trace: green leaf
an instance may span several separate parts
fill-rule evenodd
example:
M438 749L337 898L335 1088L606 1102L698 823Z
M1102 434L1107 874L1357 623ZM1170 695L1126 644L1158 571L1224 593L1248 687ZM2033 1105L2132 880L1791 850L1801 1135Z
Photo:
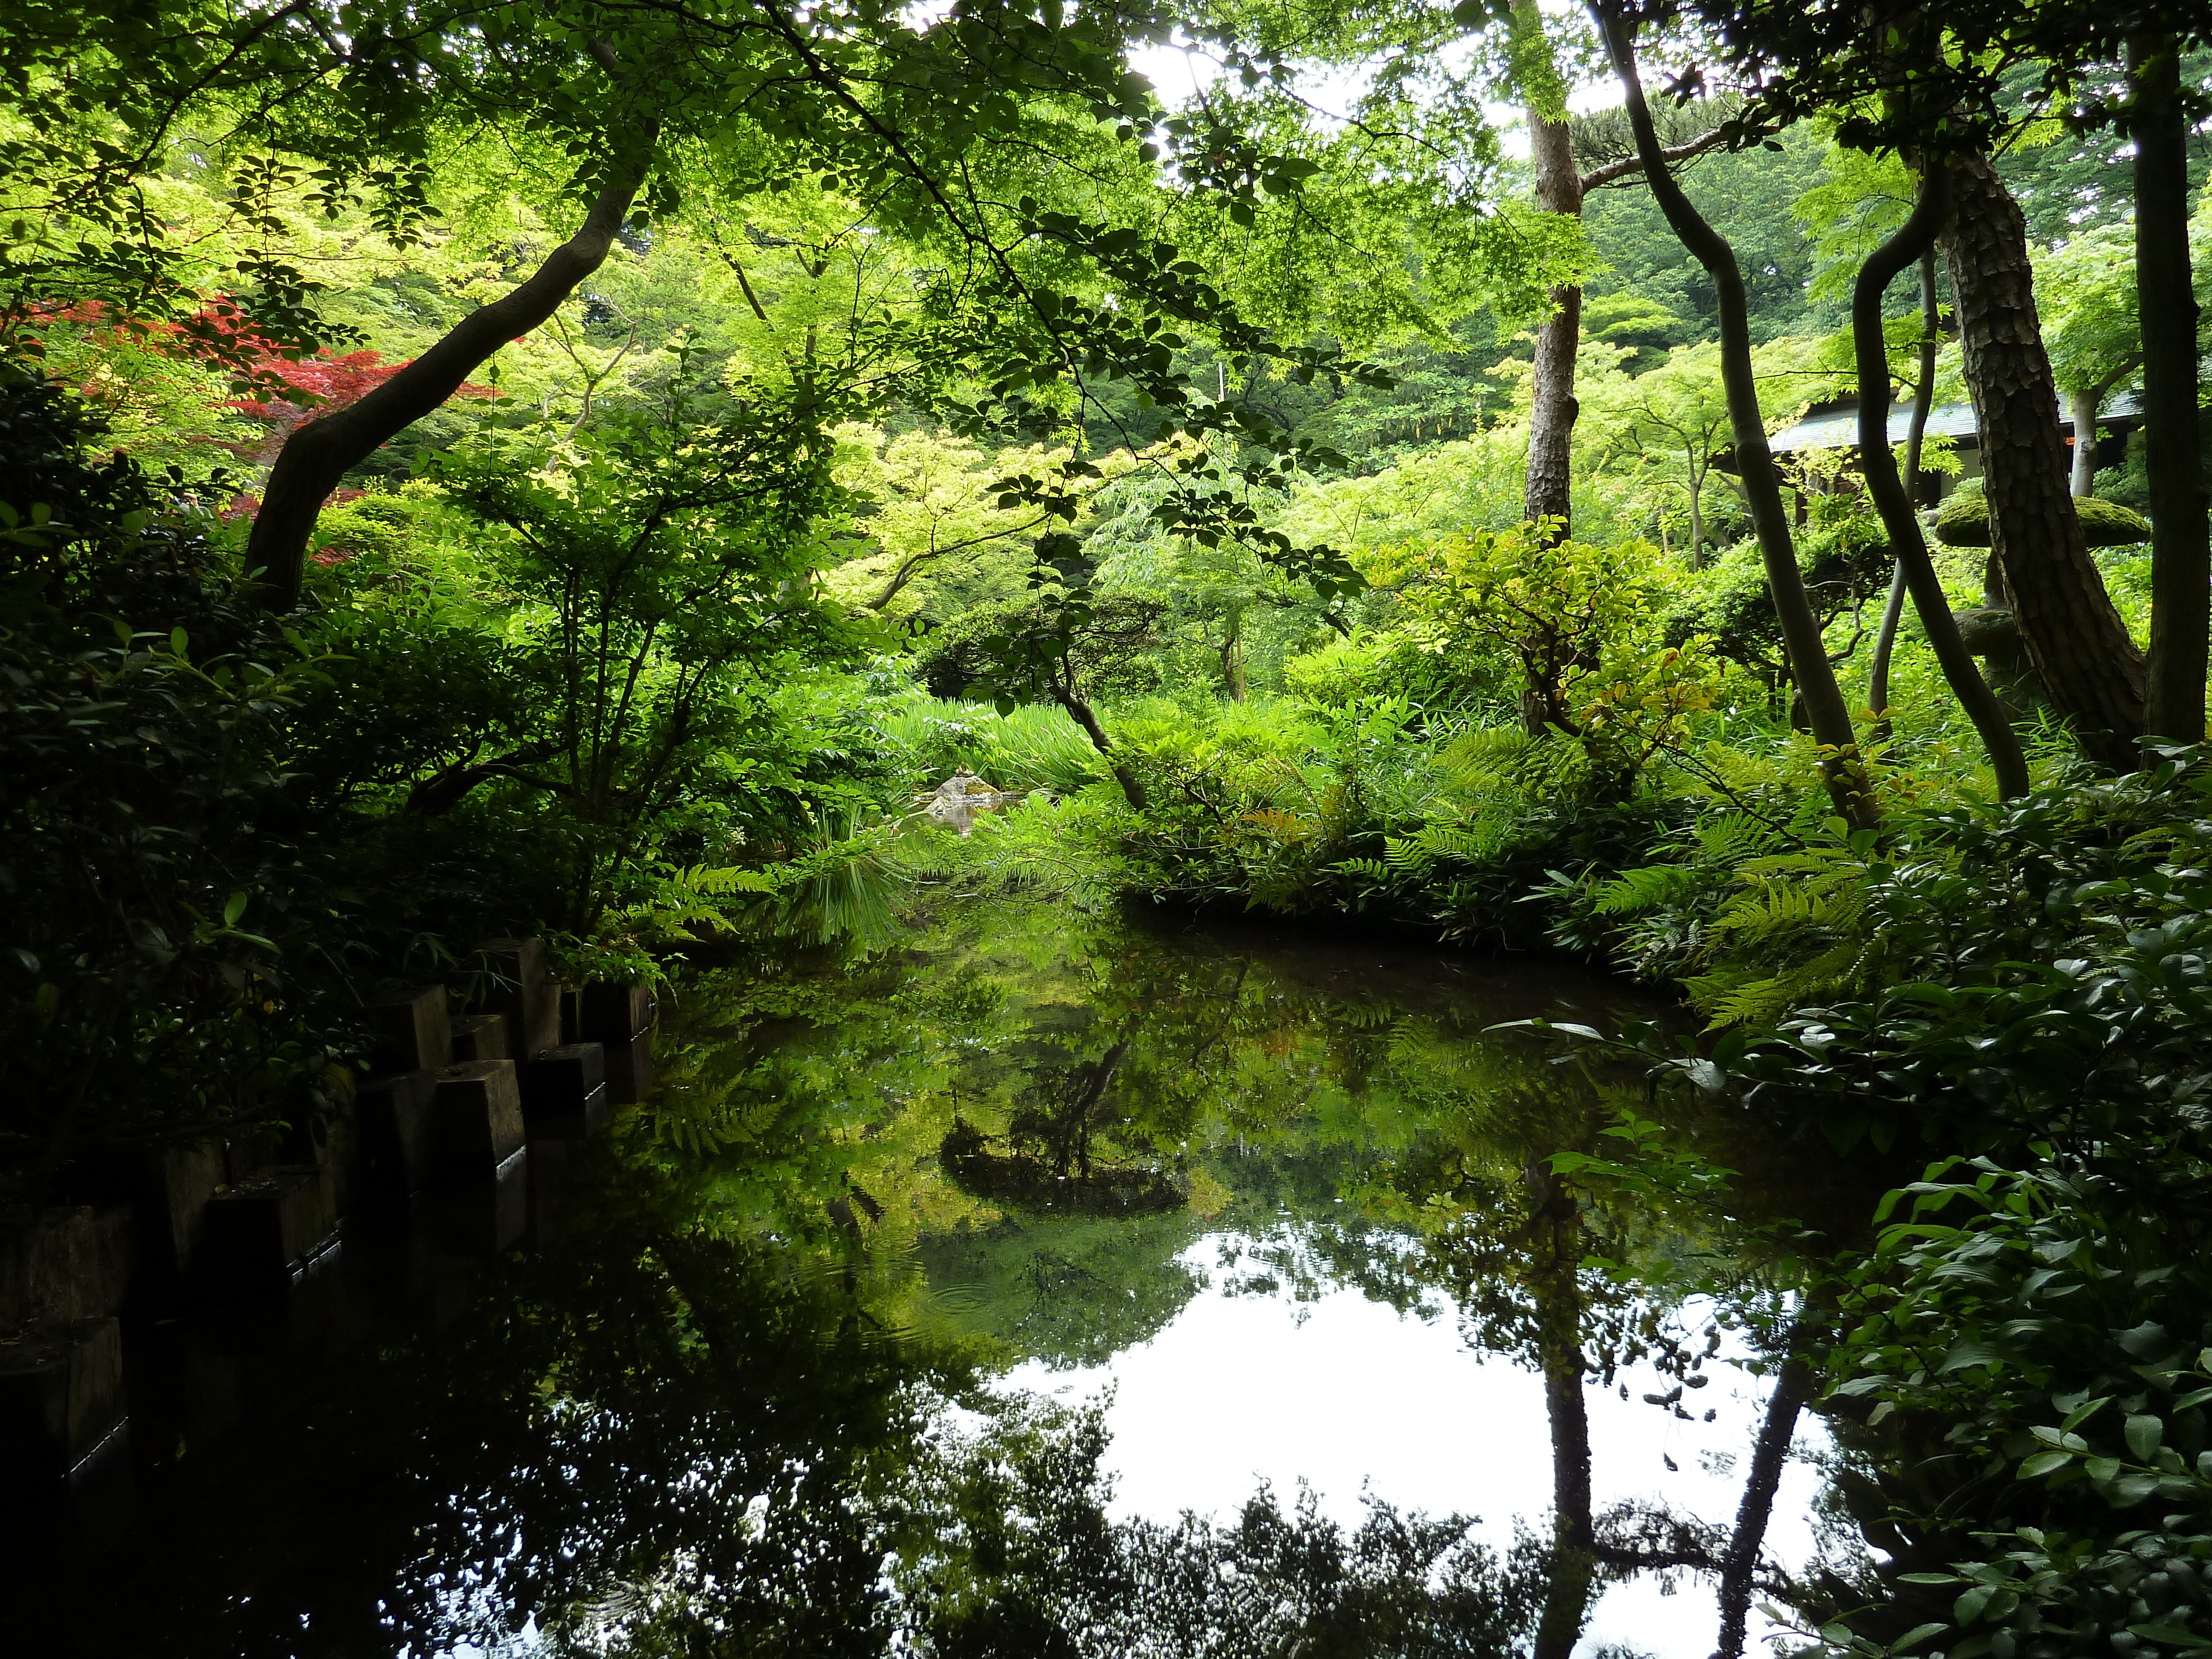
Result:
M1972 1339L1963 1339L1952 1346L1938 1370L1944 1374L1975 1366L2001 1364L2014 1358L2009 1351L1989 1341Z
M2176 1626L2166 1624L2140 1624L2129 1626L2129 1632L2141 1638L2165 1645L2200 1650L2212 1647L2212 1639Z
M1906 1652L1929 1637L1950 1627L1941 1621L1923 1624L1908 1632L1891 1644L1890 1651L1893 1653Z
M248 906L248 895L242 891L231 894L226 902L223 914L223 923L226 927L234 927Z
M1996 1592L1996 1586L1978 1583L1971 1587L1956 1599L1954 1607L1954 1621L1960 1626L1970 1626L1978 1619Z
M2158 1489L2159 1477L2146 1474L2131 1474L2124 1475L2113 1482L2106 1494L2107 1499L2115 1508L2125 1508L2140 1502Z
M2020 1478L2025 1480L2037 1479L2070 1464L2074 1460L2074 1454L2062 1450L2050 1450L2033 1455L2022 1462L2019 1470Z
M2152 1460L2163 1438L2163 1424L2160 1417L2146 1414L2134 1414L2126 1419L2123 1435L2130 1451L2138 1462L2148 1462Z
M2061 1429L2068 1434L2076 1429L2110 1401L2110 1396L2106 1395L2081 1403L2069 1409Z
M180 626L173 627L169 638L169 646L173 655L181 659L188 659L188 636L185 629Z

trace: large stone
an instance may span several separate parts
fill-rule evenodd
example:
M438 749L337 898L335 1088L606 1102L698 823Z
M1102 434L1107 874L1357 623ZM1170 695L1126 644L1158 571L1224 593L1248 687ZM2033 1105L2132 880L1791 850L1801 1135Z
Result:
M651 1089L653 1072L652 1031L646 1029L623 1042L605 1044L606 1079L609 1096L612 1103L628 1104L645 1100Z
M364 1156L358 1118L357 1091L349 1073L340 1072L334 1085L319 1102L298 1108L278 1151L282 1163L293 1165L319 1165L329 1173L337 1215L351 1214L362 1195Z
M585 985L578 994L577 1040L599 1042L611 1047L625 1042L653 1025L656 1006L648 986L639 982L597 981Z
M137 1262L134 1220L129 1206L117 1204L38 1209L22 1206L0 1211L0 1335L34 1323L68 1322L115 1315L121 1310Z
M173 1145L161 1148L149 1156L141 1204L141 1237L150 1267L173 1288L190 1273L204 1235L206 1211L215 1192L226 1180L224 1153L219 1146L205 1141Z
M515 1062L503 1060L453 1066L438 1074L432 1119L432 1163L438 1179L449 1182L489 1179L526 1142Z
M482 969L470 999L471 1012L501 1012L507 1018L512 1058L528 1058L561 1045L559 989L550 975L542 939L508 938L486 940L477 949Z
M419 1070L364 1085L356 1096L356 1115L362 1142L364 1186L380 1197L396 1197L422 1189L431 1181L433 1154L432 1121L436 1091L436 1073Z
M332 1181L327 1170L316 1166L276 1166L216 1191L209 1206L200 1267L203 1281L221 1285L264 1285L286 1279L335 1243L338 1220Z
M457 1017L452 1025L452 1064L462 1064L515 1058L511 1048L506 1018L495 1012Z
M446 987L439 985L407 989L372 1000L364 1006L363 1015L371 1039L370 1056L373 1075L385 1076L419 1070L438 1071L453 1061Z
M584 1134L598 1126L588 1118L595 1104L603 1116L605 1101L604 1048L598 1042L568 1044L517 1066L524 1120L532 1133Z
M522 1242L529 1218L532 1163L536 1152L527 1152L503 1162L491 1180L472 1182L438 1195L426 1212L424 1218L442 1249L465 1259L502 1255Z
M80 1320L44 1328L0 1343L0 1488L17 1480L27 1484L58 1480L89 1455L121 1425L126 1411L120 1326L115 1318Z

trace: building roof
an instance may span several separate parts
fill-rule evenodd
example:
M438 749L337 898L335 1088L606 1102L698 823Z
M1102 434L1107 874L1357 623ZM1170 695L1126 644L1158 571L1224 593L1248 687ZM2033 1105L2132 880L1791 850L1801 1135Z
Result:
M1823 406L1770 437L1769 450L1777 454L1817 449L1844 449L1856 447L1858 421L1856 399L1847 399ZM1927 430L1929 436L1946 435L1957 439L1961 448L1978 447L1978 428L1972 404L1947 404L1930 410ZM2109 399L2102 412L2100 421L2131 421L2140 416L2140 403L2134 396L2124 393ZM1893 404L1889 416L1889 439L1893 445L1905 442L1909 436L1911 410L1909 400ZM2072 422L2063 407L2059 411L2061 430L2071 434Z

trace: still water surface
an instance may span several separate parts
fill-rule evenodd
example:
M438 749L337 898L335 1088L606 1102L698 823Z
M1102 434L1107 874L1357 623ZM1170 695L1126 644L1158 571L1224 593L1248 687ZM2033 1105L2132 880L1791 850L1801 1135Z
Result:
M1587 1192L1532 1220L1551 1154L1620 1146L1604 1132L1644 1099L1634 1084L1592 1077L1509 1021L1648 1016L1620 986L1547 965L1238 925L1103 915L1006 899L925 908L878 946L775 950L689 980L666 1024L660 1093L586 1150L534 1146L526 1236L432 1215L358 1221L327 1281L285 1307L202 1317L137 1339L161 1385L133 1395L140 1498L119 1557L70 1551L40 1587L103 1650L242 1654L710 1653L1022 1655L1212 1652L1447 1653L1519 1649L1546 1604L1555 1432L1542 1368L1583 1364L1595 1508L1727 1524L1766 1384L1743 1365L1779 1303L1763 1290L1756 1221L1817 1211L1820 1180L1739 1126L1706 1125L1705 1139L1756 1197L1687 1206ZM1713 1645L1712 1589L1695 1572L1601 1585L1582 1645L1693 1659ZM1814 1552L1816 1471L1801 1458L1785 1475L1769 1549L1792 1567Z

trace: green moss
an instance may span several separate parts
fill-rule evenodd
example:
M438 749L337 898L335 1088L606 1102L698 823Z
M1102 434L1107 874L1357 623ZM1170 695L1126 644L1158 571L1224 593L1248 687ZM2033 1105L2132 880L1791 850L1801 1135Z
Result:
M2082 523L2087 544L2091 548L2141 544L2149 539L2152 526L2142 514L2117 501L2098 497L2087 497L2075 501L2076 512Z
M2135 544L2148 540L2151 531L2148 520L2118 502L2090 496L2076 500L2075 503L2089 548ZM1990 544L1988 505L1983 494L1960 492L1946 500L1936 522L1936 538L1948 546L1987 547Z

